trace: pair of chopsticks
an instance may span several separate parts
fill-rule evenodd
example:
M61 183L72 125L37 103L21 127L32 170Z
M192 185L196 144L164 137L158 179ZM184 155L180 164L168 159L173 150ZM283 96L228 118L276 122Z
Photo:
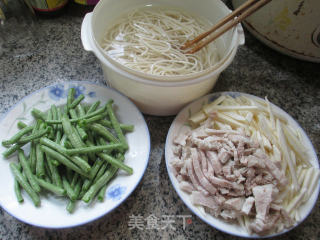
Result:
M185 43L181 48L181 50L185 50L190 49L186 53L190 54L194 53L198 51L205 46L219 37L224 33L239 23L265 5L272 0L248 0L238 8L221 20L214 26L208 31L201 34L192 40ZM212 33L213 35L202 41L200 41L206 37ZM193 47L194 43L196 45Z

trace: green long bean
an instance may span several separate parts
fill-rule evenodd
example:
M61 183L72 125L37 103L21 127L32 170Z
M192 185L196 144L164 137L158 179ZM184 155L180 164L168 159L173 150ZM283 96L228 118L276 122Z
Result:
M66 166L76 172L84 176L84 177L88 177L88 174L87 174L70 160L66 157L58 152L46 146L42 145L41 144L41 149L46 153L52 158L57 160L58 161L62 164Z
M38 144L36 146L36 175L39 177L41 177L45 175L44 162L44 154L41 148L41 146L42 145Z
M19 144L25 144L31 141L39 138L45 135L51 131L53 129L50 127L45 128L47 129L42 129L37 132L34 134L32 134L28 136L23 137L19 140L18 141Z
M71 109L75 108L79 103L80 105L80 102L84 99L84 95L82 94L81 94L71 103L70 108Z
M53 162L53 160L50 156L46 154L47 159L47 163L52 174L52 179L54 184L59 187L62 187L62 182L60 174L57 167Z
M108 129L104 127L101 124L95 123L92 124L88 127L93 131L102 136L108 140L113 143L119 143L119 141Z
M85 115L85 111L82 105L80 104L78 104L76 108L77 111L79 116L82 117L86 116Z
M89 114L95 111L99 106L101 102L99 100L97 101L91 105L90 106L86 113L87 114Z
M35 119L41 119L42 121L46 121L47 116L46 115L46 114L39 110L35 108L33 108L31 112L31 113Z
M107 111L112 124L115 131L118 137L118 138L123 145L123 149L126 150L128 149L128 146L127 141L123 133L119 123L117 117L116 117L112 107L113 101L109 101L107 104Z
M93 153L97 153L102 152L106 150L122 149L123 145L120 143L114 143L116 144L112 144L100 146L96 146L86 147L80 148L66 149L66 154L70 156L71 155L80 154Z
M75 164L86 173L89 173L90 169L91 171L91 167L87 162L87 161L82 158L78 156L71 156L70 158L73 163Z
M107 154L103 153L99 153L98 156L102 159L106 161L112 165L113 166L121 169L125 171L129 174L133 174L133 169L120 161Z
M40 192L40 187L36 180L34 175L33 174L25 156L23 150L19 149L18 152L19 161L28 180L31 186L36 192Z
M106 190L108 186L107 184L105 185L100 189L97 197L100 202L103 202L105 197Z
M69 213L73 213L75 209L76 205L76 201L69 199L69 201L67 205L66 209Z
M70 107L72 103L74 100L75 90L74 88L70 88L68 91L67 100L67 108L69 109L72 107Z
M19 129L22 129L28 126L28 125L21 121L18 121L17 126Z
M76 194L69 183L66 177L64 175L62 178L63 186L65 190L67 195L70 199L74 201L75 200L77 199L77 195Z
M114 175L117 172L118 168L112 166L112 167L107 170L96 182L92 185L82 198L83 201L87 203L91 202L93 198L96 194L103 186L109 182L109 181Z
M32 200L35 206L39 206L40 204L40 198L36 192L34 190L29 184L23 176L16 164L16 163L11 162L10 164L10 168L15 177L19 183L28 194Z
M43 145L47 146L64 155L66 155L67 151L68 150L59 144L49 139L49 138L44 137L40 139L40 143Z
M70 121L67 117L63 117L62 119L62 123L63 129L68 138L73 146L74 147L78 148L83 147L85 147L85 145L78 134L73 128Z
M14 189L16 197L18 202L21 203L24 201L23 197L22 197L20 185L17 179L16 178L15 176L14 183Z
M100 159L97 159L94 163L89 173L89 179L85 179L82 186L80 194L80 196L83 196L88 189L89 189L93 182L99 170L105 162Z
M50 109L52 113L52 120L57 120L59 119L58 112L58 107L57 109L56 105L52 104ZM57 130L57 126L55 124L54 128L55 132Z
M71 198L68 203L66 208L69 213L72 213L74 210L76 205L76 201L75 200L71 200ZM79 194L80 194L81 186L81 180L78 180L74 187L74 193L77 198L78 198Z
M51 183L44 180L40 178L36 178L36 179L40 186L49 191L54 193L59 196L62 196L66 194L66 193L65 189L62 188Z
M7 149L2 153L4 158L8 158L19 149L25 145L23 144L17 144L13 145L9 148Z
M93 138L91 133L88 133L88 138L85 143L87 147L89 147L96 146L92 143L93 139L92 141ZM90 152L87 154L91 162L95 162L97 158L94 152Z
M120 124L122 123L119 124L121 129L122 129L122 131L128 132L132 132L134 129L134 125L126 124ZM112 128L112 124L111 121L104 119L103 119L99 121L100 124L108 128ZM89 121L91 119L85 119L85 121Z
M18 143L18 140L26 134L32 131L34 127L35 126L29 126L27 127L26 127L22 129L8 140L2 141L2 145L6 147L16 143L17 141Z

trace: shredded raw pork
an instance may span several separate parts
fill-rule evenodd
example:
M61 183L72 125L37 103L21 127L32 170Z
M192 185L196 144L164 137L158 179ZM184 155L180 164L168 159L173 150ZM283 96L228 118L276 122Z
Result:
M171 164L178 179L185 179L179 183L181 189L190 194L192 203L203 207L208 213L221 218L227 221L236 221L239 216L246 216L250 221L248 225L251 231L259 234L263 234L273 229L275 225L281 222L287 226L291 226L293 221L282 207L274 202L279 191L278 189L285 185L287 181L285 174L279 165L273 162L260 148L259 144L251 140L250 137L245 135L243 130L215 130L208 124L204 124L192 131L183 133L175 138L174 144L176 149L181 149L181 151L174 151L175 157Z

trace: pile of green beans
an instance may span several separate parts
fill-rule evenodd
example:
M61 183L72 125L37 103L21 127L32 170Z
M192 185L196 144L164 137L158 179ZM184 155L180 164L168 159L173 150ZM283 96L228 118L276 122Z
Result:
M67 211L71 213L75 208L77 200L81 200L89 204L96 196L99 201L103 201L108 184L120 168L128 174L133 174L133 169L123 163L125 153L129 147L124 133L133 131L134 126L119 122L113 109L113 100L109 100L106 104L100 107L100 100L91 105L83 104L84 96L82 94L75 98L75 89L71 88L68 93L67 104L62 107L52 105L47 113L32 108L32 114L35 119L35 123L29 126L19 120L18 124L19 132L1 144L7 148L3 153L4 158L8 158L17 153L19 162L10 162L10 168L14 176L14 189L18 202L23 202L22 188L29 195L35 206L40 206L40 193L46 190L58 196L68 197ZM30 143L30 152L28 156L21 148Z

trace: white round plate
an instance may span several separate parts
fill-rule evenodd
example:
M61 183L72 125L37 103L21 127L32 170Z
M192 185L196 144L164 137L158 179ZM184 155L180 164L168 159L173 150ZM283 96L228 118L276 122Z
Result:
M26 223L41 227L52 228L63 228L75 226L87 223L100 217L108 213L114 209L126 199L136 187L142 178L147 166L150 152L150 138L149 131L143 116L137 108L128 98L114 90L107 87L87 82L68 82L64 83L59 83L39 90L27 96L9 110L0 120L0 141L7 139L18 131L16 123L20 120L28 124L32 122L33 118L30 113L31 108L37 108L43 111L48 110L53 103L59 106L66 104L67 93L69 88L74 87L77 95L81 93L85 95L85 103L92 103L100 99L102 104L108 100L113 98L115 112L120 122L134 125L134 131L126 134L129 148L125 156L125 163L133 168L133 175L128 175L122 171L118 171L117 176L109 183L104 202L93 201L92 203L87 204L79 200L75 211L71 214L67 213L66 206L68 201L64 198L59 198L49 194L41 195L41 207L35 207L27 194L23 191L24 202L21 204L17 202L14 191L14 178L9 167L9 163L13 161L18 161L16 155L8 159L4 159L1 154L0 165L0 204L9 214ZM1 145L0 152L2 152L6 149Z
M269 237L279 235L288 231L295 227L307 217L316 203L319 193L319 189L320 181L312 196L301 209L301 221L295 224L295 226L290 229L286 229L282 232L270 235L261 236L248 234L245 229L241 228L238 224L231 224L207 214L191 203L189 194L181 190L178 182L171 169L170 163L174 156L172 149L173 149L173 138L178 135L179 132L185 131L190 128L187 122L189 117L193 114L198 112L204 104L207 104L213 101L222 95L228 95L234 97L241 95L251 98L262 99L252 95L236 92L220 92L207 95L191 103L181 110L174 120L170 128L166 139L165 150L165 157L168 174L174 188L182 200L192 212L205 222L215 228L229 234L242 237L251 238ZM312 165L319 169L319 165L316 153L309 139L306 134L296 121L289 115L281 109L273 104L273 110L285 117L292 126L300 130L305 145L309 151L308 151Z

